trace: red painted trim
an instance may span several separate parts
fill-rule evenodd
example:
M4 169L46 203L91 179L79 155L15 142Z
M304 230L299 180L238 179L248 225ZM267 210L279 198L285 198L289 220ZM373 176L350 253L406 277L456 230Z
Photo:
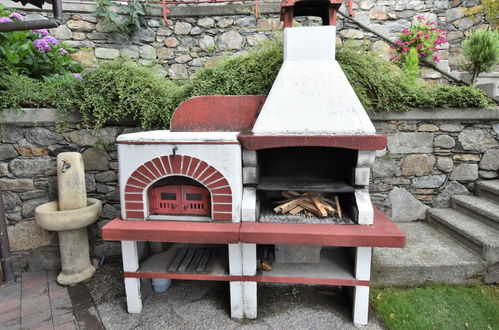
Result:
M104 240L117 241L129 240L134 241L176 242L189 243L214 243L227 244L238 243L240 223L199 222L185 221L137 221L123 220L117 218L106 224L102 229L102 236Z
M172 116L170 127L171 131L185 131L192 132L215 131L223 131L238 132L251 129L267 97L263 96L245 95L247 96L200 96L191 98L183 102L176 110Z
M337 225L315 224L295 224L273 223L243 222L241 226L239 238L241 243L276 244L312 245L329 246L360 247L384 247L401 248L405 247L406 236L398 227L375 207L374 225Z
M136 145L134 144L141 145L157 144L172 145L230 145L234 144L239 145L240 143L236 141L226 141L228 142L220 141L208 142L204 141L194 142L189 142L181 141L183 142L173 141L158 142L156 141L152 142L144 141L118 141L120 142L116 142L116 144L129 144Z
M328 285L347 286L369 286L371 281L359 280L340 279L328 278L291 277L289 276L284 277L255 275L256 276L224 275L200 274L158 273L160 272L137 272L123 272L125 278L161 278L183 280L194 280L217 281L248 281L266 283L283 283L306 284Z
M308 136L288 135L272 135L266 136L249 135L239 134L238 139L244 148L252 150L286 147L314 146L334 147L361 150L380 150L386 147L387 143L387 137L383 135L312 135Z

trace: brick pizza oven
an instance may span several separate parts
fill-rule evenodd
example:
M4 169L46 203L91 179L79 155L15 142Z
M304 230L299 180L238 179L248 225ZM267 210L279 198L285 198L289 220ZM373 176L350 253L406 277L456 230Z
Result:
M367 324L370 269L373 247L404 247L405 235L372 205L368 191L369 178L376 151L386 147L386 137L377 134L363 107L335 58L336 16L341 0L282 0L281 18L284 22L284 62L268 96L202 96L189 99L179 106L172 117L170 130L142 132L118 136L118 149L121 216L103 227L103 239L122 241L124 272L128 311L134 313L142 311L141 288L147 287L151 278L228 281L230 286L231 316L237 318L257 318L256 284L269 282L338 285L350 288L353 299L353 322ZM287 191L319 194L326 200L334 200L344 211L325 217L318 217L295 214L276 214L273 210L282 193ZM157 250L145 260L139 262L137 242L173 242L166 248ZM291 27L293 16L312 15L321 17L324 25L313 27ZM272 259L272 267L263 267L263 260Z

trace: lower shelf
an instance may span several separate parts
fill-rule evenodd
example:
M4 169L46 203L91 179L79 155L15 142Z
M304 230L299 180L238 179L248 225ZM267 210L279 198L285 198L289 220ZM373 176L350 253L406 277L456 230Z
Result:
M297 264L273 263L273 271L258 271L256 275L229 275L227 245L175 244L165 252L156 254L144 261L136 272L125 272L124 276L128 278L160 278L190 280L221 281L241 281L277 283L312 284L350 286L369 286L369 281L356 280L353 275L353 261L348 257L346 248L330 247L323 247L320 262L315 264ZM190 273L168 272L170 266L178 255L180 250L187 248L208 248L213 249L210 273Z

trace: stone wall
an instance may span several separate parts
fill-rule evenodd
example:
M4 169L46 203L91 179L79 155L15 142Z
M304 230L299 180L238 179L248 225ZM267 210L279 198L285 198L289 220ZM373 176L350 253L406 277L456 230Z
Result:
M35 206L57 198L57 184L55 168L56 154L66 151L77 151L83 154L86 171L86 185L88 196L100 199L104 204L102 218L90 228L91 252L94 257L120 255L120 244L115 242L103 242L100 238L100 227L119 214L120 209L117 182L117 155L114 141L119 134L137 131L137 127L130 123L113 124L95 132L78 128L79 119L76 115L66 118L68 126L63 132L55 125L58 119L55 111L51 109L24 110L21 114L6 111L1 115L3 142L0 146L0 189L3 193L11 245L14 253L16 268L34 270L59 267L57 241L57 235L46 232L38 227L33 219ZM378 132L388 136L388 149L379 152L373 168L370 189L372 200L395 221L408 221L422 219L428 206L447 207L451 194L471 192L477 179L492 179L498 177L499 161L499 108L494 109L444 110L429 112L415 110L402 113L382 113L371 116Z
M253 6L251 2L227 4L223 5L201 4L177 6L171 6L171 24L167 25L163 22L161 8L157 5L148 5L148 15L145 26L131 36L111 31L105 27L102 21L93 15L94 5L93 1L64 0L64 8L67 24L52 30L52 34L77 50L73 57L87 66L94 66L101 62L115 58L121 54L127 54L142 65L153 67L160 75L175 79L186 79L200 67L210 64L219 57L234 54L243 54L263 40L279 38L282 32L282 25L279 20L279 1L273 0L260 1L260 15L258 19L252 14ZM474 0L458 1L410 0L398 1L376 0L364 0L354 2L356 19L385 36L395 39L404 28L409 27L419 14L426 17L448 31L449 44L443 45L440 56L443 60L438 65L443 69L448 71L450 65L454 71L459 69L459 63L462 59L460 44L464 36L475 29L487 27L482 17L470 18L464 16L461 8L479 3ZM348 41L354 44L363 44L367 47L378 52L388 59L393 55L387 43L380 40L372 34L362 30L356 25L340 17L338 24L339 34L338 42ZM442 74L430 69L422 69L422 78L439 80ZM298 18L296 25L310 25L319 24L317 18ZM8 8L18 8L23 12L37 10L33 7L23 7L19 4L5 0ZM40 14L47 15L47 11Z

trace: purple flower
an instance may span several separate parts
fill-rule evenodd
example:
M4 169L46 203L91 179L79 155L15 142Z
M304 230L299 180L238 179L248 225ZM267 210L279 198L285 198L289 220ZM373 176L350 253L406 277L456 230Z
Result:
M21 21L25 20L24 19L24 17L20 14L16 12L12 12L14 13L9 14L9 18L14 19Z
M64 48L60 48L59 50L59 54L62 55L68 54L68 53Z
M55 38L50 36L46 36L42 39L44 40L48 43L50 44L57 45L59 44L58 40Z
M33 42L34 47L38 50L43 51L50 51L51 49L51 47L47 41L46 41L44 37L43 39L38 39Z
M46 29L37 29L32 31L43 36L48 36L49 34L48 30Z
M6 23L13 22L12 19L11 19L7 17L0 17L0 23Z
M82 80L83 78L81 74L77 73L72 73L72 75L75 79Z

